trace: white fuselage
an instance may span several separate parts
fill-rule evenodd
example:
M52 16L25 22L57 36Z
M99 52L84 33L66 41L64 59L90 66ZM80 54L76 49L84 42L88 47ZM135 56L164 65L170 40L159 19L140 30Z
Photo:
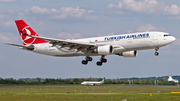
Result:
M101 84L101 82L91 81L85 81L80 84L85 85L96 85Z
M104 45L111 45L113 46L113 50L112 54L117 54L128 51L141 50L158 48L169 44L173 42L175 39L174 37L169 35L168 33L160 32L142 32L140 33L136 33L120 35L105 36L99 37L88 38L80 39L76 39L72 41L77 42L82 42L80 43L88 42L96 44L97 46ZM52 44L48 43L45 43L41 44L34 44L34 48L33 52L53 56L67 57L76 56L84 56L88 55L83 52L79 51L78 50L78 53L76 49L73 49L69 50L69 47L65 47L58 49L57 46L53 46ZM91 53L90 56L94 56L99 55L98 53Z

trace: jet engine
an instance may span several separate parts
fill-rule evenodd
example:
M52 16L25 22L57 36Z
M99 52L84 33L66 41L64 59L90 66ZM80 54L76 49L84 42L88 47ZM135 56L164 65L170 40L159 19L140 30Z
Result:
M130 51L124 52L118 55L125 57L136 57L137 55L137 51L136 50L134 51Z
M100 55L107 55L112 54L113 48L111 45L105 45L103 46L98 46L96 50L95 48L95 52L96 52Z

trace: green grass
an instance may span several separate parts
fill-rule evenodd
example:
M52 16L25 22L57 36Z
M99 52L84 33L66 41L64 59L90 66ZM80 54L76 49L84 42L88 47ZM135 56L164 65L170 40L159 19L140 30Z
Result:
M122 99L127 99L127 101L180 101L180 95L178 94L154 94L151 96L148 95L150 94L105 94L101 95L97 94L98 95L92 94L0 94L0 100L3 101L60 101L58 100L65 101L99 101L97 100L104 101L122 101Z
M98 101L96 100L105 101L122 101L122 99L127 99L127 101L180 101L180 94L171 94L171 92L180 92L180 87L178 86L132 86L112 85L92 86L81 86L75 85L69 86L61 86L55 85L49 86L51 85L41 86L18 86L12 85L8 86L1 85L0 88L0 101L51 101L60 101L58 100L65 101ZM150 96L150 93L152 93L152 96Z

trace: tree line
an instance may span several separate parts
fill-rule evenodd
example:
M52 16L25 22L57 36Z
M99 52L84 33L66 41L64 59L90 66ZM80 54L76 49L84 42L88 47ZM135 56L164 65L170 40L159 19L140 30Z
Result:
M46 79L38 78L33 79L35 80L27 79L21 79L17 80L12 78L4 78L6 79L0 78L0 84L9 84L26 85L30 85L35 84L33 85L48 84L62 84L60 85L67 84L81 84L81 82L86 81L99 81L103 79L103 78L75 78L68 79L64 79L44 78ZM105 82L105 84L128 84L145 85L156 85L154 84L159 85L176 85L176 83L172 81L166 81L162 79L157 79L156 81L154 80L131 80L115 79L106 79Z

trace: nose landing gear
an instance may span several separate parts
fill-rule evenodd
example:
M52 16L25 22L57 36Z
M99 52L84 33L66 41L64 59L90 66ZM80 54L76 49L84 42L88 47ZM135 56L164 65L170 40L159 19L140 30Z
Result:
M157 52L159 49L160 48L155 48L156 53L155 51L154 55L157 56L160 54Z

